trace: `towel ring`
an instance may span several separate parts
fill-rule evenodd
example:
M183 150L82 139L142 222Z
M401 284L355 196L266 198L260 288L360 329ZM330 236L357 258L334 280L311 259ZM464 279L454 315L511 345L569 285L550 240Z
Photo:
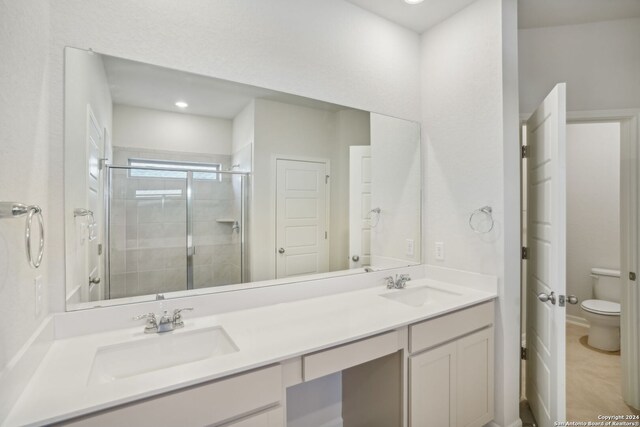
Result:
M39 206L35 205L33 206L29 206L29 211L26 222L25 231L25 245L27 260L31 267L36 269L40 267L44 252L44 225L42 213L42 210ZM38 254L35 260L33 260L31 248L31 241L32 237L31 230L34 215L37 217L39 229L39 241Z
M469 217L469 225L472 230L476 233L481 234L485 234L490 232L494 227L494 220L492 216L492 210L491 206L484 206L472 212Z
M370 228L375 228L378 224L380 219L381 209L378 207L375 208L370 210L368 219L372 222L375 218L375 224L370 224Z
M95 240L97 238L96 233L97 223L96 223L94 214L92 210L81 208L74 208L74 218L79 217L89 217L89 221L87 225L88 233L88 237L89 241Z
M25 248L27 260L29 264L32 268L36 269L40 266L44 252L44 223L42 213L42 209L37 205L26 205L21 203L11 202L0 202L0 219L5 218L15 218L27 215L25 227ZM38 253L34 261L32 254L32 229L34 216L37 217L39 229L39 237Z

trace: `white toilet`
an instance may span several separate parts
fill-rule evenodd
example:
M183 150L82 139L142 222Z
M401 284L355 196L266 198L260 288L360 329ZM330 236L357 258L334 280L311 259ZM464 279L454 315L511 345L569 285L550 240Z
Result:
M584 317L590 324L588 343L591 347L607 351L616 351L620 349L620 298L621 292L620 275L620 271L600 268L592 268L591 273L593 280L593 292L595 299L584 300L581 304L582 312Z

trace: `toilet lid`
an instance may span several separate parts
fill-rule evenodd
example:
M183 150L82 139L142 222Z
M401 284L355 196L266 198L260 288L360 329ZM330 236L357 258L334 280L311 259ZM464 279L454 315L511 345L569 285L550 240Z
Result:
M602 300L593 299L591 300L586 300L581 303L581 307L586 310L597 314L608 315L620 315L620 304L615 302L608 301Z

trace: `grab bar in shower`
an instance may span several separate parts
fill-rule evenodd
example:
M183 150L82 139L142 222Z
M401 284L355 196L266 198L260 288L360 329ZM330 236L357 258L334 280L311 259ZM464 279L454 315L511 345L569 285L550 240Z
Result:
M37 205L27 205L15 202L0 202L0 219L7 218L17 218L27 215L25 227L25 248L27 261L31 267L36 269L40 266L44 252L44 223L42 215L42 209ZM37 217L40 234L38 253L34 261L31 248L32 244L32 224L34 215Z

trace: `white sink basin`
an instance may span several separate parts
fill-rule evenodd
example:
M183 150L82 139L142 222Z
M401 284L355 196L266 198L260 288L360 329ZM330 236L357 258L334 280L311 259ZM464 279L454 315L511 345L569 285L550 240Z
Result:
M156 334L133 341L100 347L96 352L88 381L88 385L102 384L137 375L210 358L239 351L222 327L212 327L188 331L181 330L163 334Z
M382 294L380 296L400 303L414 307L419 307L430 304L444 302L450 302L463 294L434 288L427 286L419 286L421 287L406 288L393 291L388 293Z

